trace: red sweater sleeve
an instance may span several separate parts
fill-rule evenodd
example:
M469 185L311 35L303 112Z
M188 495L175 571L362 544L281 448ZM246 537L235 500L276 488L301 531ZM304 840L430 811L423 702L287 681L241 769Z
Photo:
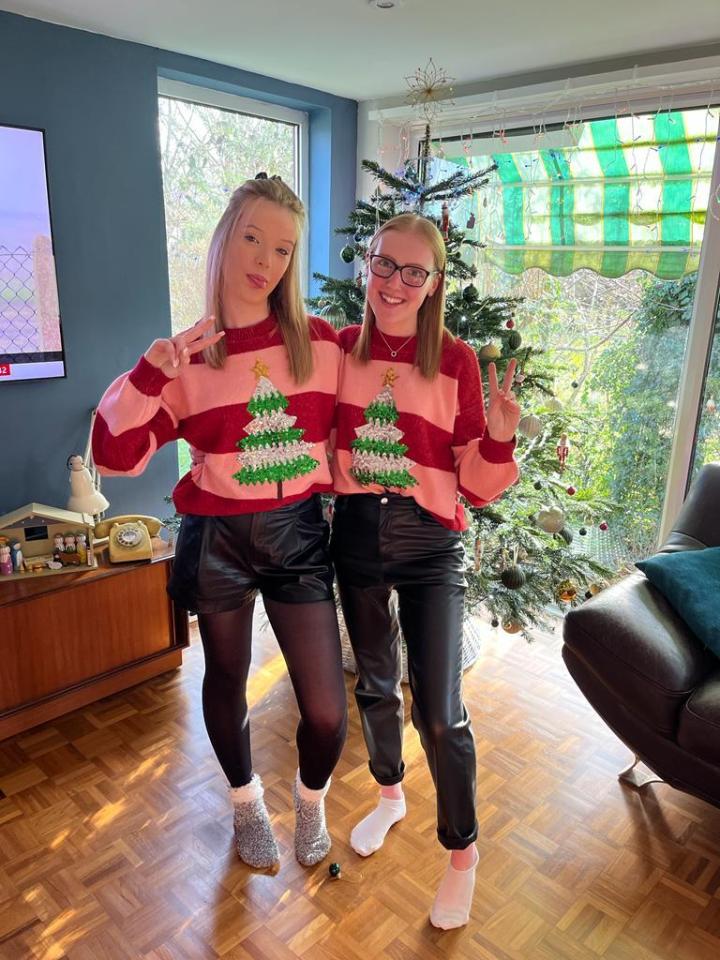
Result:
M453 434L453 452L458 479L459 490L472 505L481 506L499 497L519 476L518 466L514 458L515 441L502 442L492 439L487 431L482 383L478 361L473 349L462 342L462 358L458 375L458 401Z
M93 430L92 445L94 463L102 475L138 475L143 472L152 456L163 444L178 438L177 419L163 395L164 387L173 381L142 357L134 368L113 382L100 400Z

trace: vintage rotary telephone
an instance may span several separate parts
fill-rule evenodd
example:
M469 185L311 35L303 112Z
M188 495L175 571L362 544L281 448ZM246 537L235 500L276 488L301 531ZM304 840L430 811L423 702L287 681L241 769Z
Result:
M161 521L153 517L138 515L129 515L109 518L95 524L94 533L95 538L109 537L109 559L111 563L152 559L153 554L151 538L157 536L163 525Z

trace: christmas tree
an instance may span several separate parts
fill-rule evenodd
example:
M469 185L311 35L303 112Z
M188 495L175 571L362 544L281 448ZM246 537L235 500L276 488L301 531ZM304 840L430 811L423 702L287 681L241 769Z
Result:
M247 409L253 418L244 429L248 436L239 440L236 445L242 452L237 456L242 468L232 476L241 484L277 483L277 497L282 499L282 482L310 473L319 464L311 455L312 445L302 439L305 431L294 426L297 418L284 412L289 402L268 378L269 370L263 362L258 360L253 369L258 382Z
M442 173L430 156L430 131L428 126L418 162L408 161L400 171L389 172L373 161L363 160L363 169L374 176L377 186L369 201L359 201L339 233L349 237L340 258L362 267L370 241L379 226L399 213L413 211L434 221L445 238L447 254L446 327L474 347L485 379L488 362L496 362L500 379L510 358L518 360L514 388L523 408L516 453L522 478L497 501L481 509L467 505L468 610L484 605L495 624L501 624L509 633L548 623L548 612L553 604L576 604L596 590L610 572L581 549L590 527L607 528L602 519L609 506L572 483L572 439L580 415L564 408L553 396L552 385L556 373L538 347L525 343L515 321L516 299L491 296L481 297L472 281L477 272L466 253L483 245L466 234L474 224L454 224L452 209L487 183L495 167L473 173L461 168ZM308 303L338 327L361 322L365 295L363 270L359 269L355 279L337 279L317 273L321 293ZM373 424L369 439L378 442L379 425L395 423L393 418Z
M408 446L400 442L403 433L395 425L399 416L391 389L395 376L391 367L386 374L384 387L364 411L367 423L356 428L357 439L351 443L352 455L351 473L362 485L377 484L389 488L401 489L415 486L418 482L409 472L416 464L405 456Z

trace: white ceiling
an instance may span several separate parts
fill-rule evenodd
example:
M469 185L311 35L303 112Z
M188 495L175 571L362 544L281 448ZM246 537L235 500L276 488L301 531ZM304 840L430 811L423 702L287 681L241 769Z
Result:
M401 95L407 90L404 78L431 58L461 83L676 47L720 41L720 3L716 0L592 0L403 0L395 10L383 11L362 0L151 0L0 0L0 9L195 56L361 100Z

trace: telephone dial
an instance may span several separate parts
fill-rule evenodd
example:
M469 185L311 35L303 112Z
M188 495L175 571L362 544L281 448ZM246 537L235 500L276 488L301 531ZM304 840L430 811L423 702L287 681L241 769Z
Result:
M161 521L151 516L129 515L110 518L95 524L94 533L95 539L108 537L109 545L109 559L111 563L145 560L151 559L153 555L151 538L157 536L163 525Z

